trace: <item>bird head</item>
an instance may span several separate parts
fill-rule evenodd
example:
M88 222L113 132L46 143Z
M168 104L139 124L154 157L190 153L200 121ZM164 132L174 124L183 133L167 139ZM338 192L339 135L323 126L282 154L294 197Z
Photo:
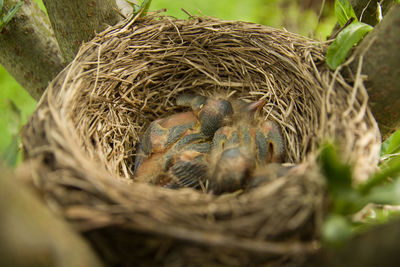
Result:
M215 194L219 194L228 192L232 192L244 188L251 176L251 173L255 166L254 156L253 158L244 147L231 147L217 152L217 154L213 155L214 165L210 168L211 172L209 178L208 191L209 191Z
M192 108L193 112L199 121L200 132L208 137L212 137L216 131L218 129L223 126L227 119L233 115L233 109L232 105L230 101L222 97L217 96L213 97L207 97L199 95L194 94L190 95L186 94L178 97L177 100L177 105L187 106Z

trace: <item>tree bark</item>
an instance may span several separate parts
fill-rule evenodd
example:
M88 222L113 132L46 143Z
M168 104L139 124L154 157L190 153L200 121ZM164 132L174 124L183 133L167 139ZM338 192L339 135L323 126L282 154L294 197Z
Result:
M0 265L5 266L53 266L57 267L80 266L104 266L83 238L70 228L65 222L51 214L50 212L25 185L16 180L17 176L5 171L1 167L0 181ZM25 173L30 175L29 166Z
M44 12L38 7L36 3L30 0L24 0L24 3L10 22L3 29L0 33L0 62L5 68L16 80L34 99L38 100L43 93L48 84L57 74L63 68L64 64L59 48L51 29L50 22ZM17 0L10 0L4 2L4 14L13 6L21 1Z
M118 22L121 18L117 11L118 9L115 1L105 0L71 0L67 1L61 0L43 0L45 6L46 6L53 29L64 59L68 62L72 61L82 43L88 41L94 37L95 33L104 30L109 25L113 25Z
M362 73L368 76L366 84L370 99L369 104L374 115L379 125L382 135L385 138L400 128L400 70L399 66L400 58L400 5L395 5L384 18L362 41L355 51L356 58L351 67L355 73L358 64L358 60L362 55L363 59Z

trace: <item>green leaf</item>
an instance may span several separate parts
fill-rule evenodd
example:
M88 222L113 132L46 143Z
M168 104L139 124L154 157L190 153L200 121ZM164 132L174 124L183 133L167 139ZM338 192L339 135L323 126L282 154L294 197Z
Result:
M326 56L327 63L329 67L334 71L339 65L343 63L348 53L353 46L357 43L369 32L374 28L367 24L359 22L354 22L349 25L339 33L337 37L328 48Z
M128 0L125 0L132 8L133 9L133 13L138 12L140 9L139 10L140 6L135 3L132 2Z
M328 190L332 192L351 188L351 168L349 165L341 163L337 152L335 148L332 144L325 144L321 152L319 160L322 168L322 170L327 179L328 183Z
M15 103L14 101L8 98L6 100L5 98L5 103L9 112L9 117L8 128L10 133L14 135L18 135L20 130L22 120L22 116L21 111Z
M2 26L6 25L13 17L19 9L23 4L23 2L20 2L18 3L12 7L9 11L2 19L2 24L3 24Z
M150 6L152 0L143 0L143 1L140 6L137 5L129 2L129 1L125 0L132 6L133 10L132 20L135 16L137 16L141 11L141 16L144 16L147 12Z
M363 195L367 195L374 187L388 181L389 178L397 178L400 174L400 158L394 158L388 165L384 167L378 172L373 175L366 183L362 184L359 188L359 190Z
M339 214L351 214L361 209L366 203L365 199L352 185L352 173L350 165L342 163L338 154L335 148L332 144L325 144L319 157L319 161L321 169L327 180L327 188L332 200L332 212Z
M337 214L346 215L353 214L359 211L367 204L368 204L368 199L360 194L356 189L352 188L351 189L347 189L340 191L339 191L332 195L333 203L332 212L336 213Z
M141 8L143 8L143 13L141 14L145 14L147 13L150 6L152 0L144 0L142 3Z
M341 26L345 25L348 20L353 17L356 20L354 21L358 21L358 20L353 9L351 3L348 1L350 0L336 0L335 3L335 11L338 22L340 26Z
M367 197L369 202L378 204L389 205L400 205L400 180L396 178L396 181L392 183L389 183L372 188L370 192Z
M0 0L0 18L2 16L3 4L3 0Z
M14 135L11 141L7 147L6 148L1 156L2 160L10 167L15 167L17 163L19 147L19 143L18 136L16 135Z
M343 244L352 237L352 227L349 221L345 217L334 214L330 214L326 219L323 225L322 230L322 235L323 241L329 245L334 246L339 246Z
M393 134L386 140L383 143L381 147L381 150L380 155L383 156L389 154L400 153L400 129Z

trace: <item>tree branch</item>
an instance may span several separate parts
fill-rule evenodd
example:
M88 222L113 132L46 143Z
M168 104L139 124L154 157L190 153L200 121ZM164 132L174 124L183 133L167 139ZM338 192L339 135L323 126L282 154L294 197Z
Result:
M74 231L63 221L53 216L49 211L25 185L19 182L16 178L21 179L21 175L14 175L1 168L0 179L0 194L1 198L0 205L0 261L2 266L54 266L58 267L77 266L103 266L101 262L83 238ZM25 166L24 174L31 175L30 166Z
M64 64L58 46L51 29L50 23L47 17L33 1L29 0L24 0L24 3L13 18L3 29L0 33L0 62L5 68L17 81L34 99L38 100L44 91L48 84L57 74L62 69ZM12 6L21 1L15 0L9 0L4 3L5 14Z
M105 0L99 0L95 1L91 0L71 0L67 1L61 0L43 0L44 3L48 12L50 20L61 50L63 56L66 61L69 62L74 58L82 42L88 41L94 37L95 32L99 32L105 29L107 25L113 25L121 19L117 11L118 11L115 1Z
M362 72L368 76L366 83L367 88L370 98L369 103L373 113L379 125L382 135L386 138L396 130L400 128L400 70L399 66L400 58L400 5L395 5L387 14L383 19L364 39L356 49L355 54L358 58L363 55L363 67ZM356 59L351 68L356 71L358 61Z

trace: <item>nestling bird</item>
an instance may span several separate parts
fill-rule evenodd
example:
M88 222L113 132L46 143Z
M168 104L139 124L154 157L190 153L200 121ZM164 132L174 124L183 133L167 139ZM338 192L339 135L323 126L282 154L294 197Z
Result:
M244 189L249 182L253 179L253 173L255 169L268 163L281 161L283 153L283 138L277 125L271 121L264 121L257 117L254 111L260 109L265 102L256 101L245 106L245 112L233 119L232 125L222 127L216 131L213 140L213 145L210 156L209 181L209 186L208 191L218 194L235 191L239 189Z
M178 96L177 101L178 105L190 107L191 111L178 113L152 122L143 135L138 146L135 164L135 180L155 184L174 189L185 187L198 188L206 186L207 191L216 194L251 188L265 181L268 173L264 167L273 162L281 162L283 153L283 139L279 127L271 121L265 121L260 118L258 113L265 103L265 100L260 100L249 103L239 100L229 100L223 97L207 97L195 94Z
M198 189L205 184L207 179L207 175L208 165L205 158L206 154L200 152L196 150L185 150L176 157L160 183L160 185L167 188L176 189L184 187L189 187L193 188Z
M137 181L159 184L161 177L167 173L168 169L174 166L171 162L175 161L184 150L191 150L203 153L209 153L210 149L210 141L217 129L222 126L227 117L231 116L233 112L232 106L228 100L221 98L206 97L192 94L193 95L183 95L177 98L177 105L192 107L192 111L185 112L174 114L164 118L153 121L145 131L138 145L134 169L135 177ZM183 164L178 160L179 164Z

